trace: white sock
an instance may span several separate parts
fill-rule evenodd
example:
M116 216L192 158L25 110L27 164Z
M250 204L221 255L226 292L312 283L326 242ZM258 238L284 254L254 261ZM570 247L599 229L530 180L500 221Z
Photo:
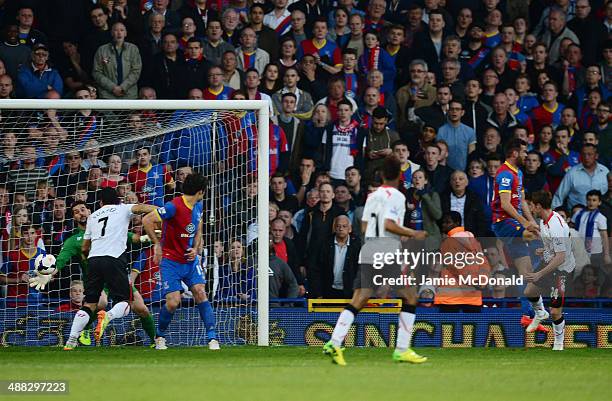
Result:
M554 343L559 343L563 344L564 342L564 338L565 320L563 319L558 325L553 322Z
M339 317L332 334L331 342L336 346L341 346L356 316L350 310L344 309Z
M544 308L542 296L541 295L537 298L539 299L535 302L531 301L530 302L533 308L536 313L541 313L545 311L545 308Z
M411 313L402 311L399 315L398 324L397 340L396 345L396 350L400 352L404 352L410 347L414 324L416 316L414 313Z
M107 314L109 321L113 321L112 320L117 318L121 318L128 315L130 311L130 307L128 303L129 302L123 301L114 305L113 307Z
M70 337L76 338L80 335L83 330L87 325L89 321L90 317L88 313L82 310L78 310L75 315L71 328L70 333Z

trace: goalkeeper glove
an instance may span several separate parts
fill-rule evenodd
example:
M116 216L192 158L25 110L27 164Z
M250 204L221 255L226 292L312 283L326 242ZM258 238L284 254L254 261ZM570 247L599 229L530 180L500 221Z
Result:
M151 242L150 238L146 233L145 235L141 235L139 239L141 243L147 243ZM157 235L158 237L161 233L161 230L155 230L156 237Z
M35 288L37 291L44 290L46 286L52 279L52 275L46 274L41 274L38 272L36 272L36 276L29 279L29 286Z

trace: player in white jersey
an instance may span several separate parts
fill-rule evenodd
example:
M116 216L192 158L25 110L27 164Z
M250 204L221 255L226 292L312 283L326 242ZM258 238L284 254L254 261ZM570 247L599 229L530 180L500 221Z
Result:
M553 321L554 341L553 350L563 350L564 331L565 325L562 310L566 283L568 275L574 271L576 264L572 249L572 239L570 235L570 229L565 220L557 213L551 210L552 196L548 191L538 191L531 196L535 214L541 219L540 226L540 233L544 248L540 248L535 252L542 257L541 267L538 271L526 275L528 283L525 292L533 306L535 313L534 319L526 329L527 333L535 331L540 322L548 318L549 314L544 308L542 301L541 293L550 289L550 295L551 301L550 314Z
M417 239L426 239L427 233L423 231L417 231L402 226L405 212L405 197L398 189L401 171L401 163L395 155L386 156L382 170L384 184L368 196L363 212L362 230L365 234L365 241L359 256L359 269L354 282L354 293L351 301L340 315L335 327L330 341L325 344L323 352L331 357L333 362L342 366L346 365L343 355L342 344L359 310L363 308L383 278L398 280L402 278L401 266L394 262L380 267L376 260L383 254L394 254L401 249L400 237L406 237ZM422 363L428 360L410 349L410 345L415 317L417 295L415 287L400 284L394 287L398 296L403 300L399 320L396 349L393 354L393 360L400 362Z
M105 328L111 320L125 316L130 312L131 296L131 288L128 278L128 266L125 253L127 246L127 237L130 221L133 214L145 214L154 211L157 206L140 204L121 204L116 191L112 188L103 188L97 193L101 208L89 216L86 227L82 247L82 252L88 259L88 270L84 304L82 308L76 313L72 324L69 338L63 350L71 350L76 347L78 338L81 332L93 318L101 292L106 285L115 304L108 313L103 310L98 312L98 324L94 333L98 343Z

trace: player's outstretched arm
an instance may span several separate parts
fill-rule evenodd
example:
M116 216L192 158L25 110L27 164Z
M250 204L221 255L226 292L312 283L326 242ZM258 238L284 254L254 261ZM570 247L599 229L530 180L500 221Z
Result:
M156 210L158 207L154 205L142 204L135 204L132 208L132 213L137 214L147 214L152 212Z
M154 246L154 254L153 259L154 263L160 263L162 254L161 244L156 234L156 227L158 223L161 219L156 209L143 216L142 222L143 228L149 238L151 242Z

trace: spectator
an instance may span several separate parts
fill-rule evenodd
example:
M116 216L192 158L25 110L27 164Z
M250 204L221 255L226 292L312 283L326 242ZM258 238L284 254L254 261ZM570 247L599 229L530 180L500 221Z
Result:
M277 173L271 177L271 181L270 185L271 189L271 194L270 199L278 205L280 210L287 210L294 214L298 209L298 201L295 195L289 195L287 192L287 183L285 177L281 173Z
M84 286L83 281L79 280L73 280L70 284L70 301L61 304L57 309L58 312L70 312L79 310L82 307L84 298Z
M412 187L407 190L406 203L406 214L404 220L404 226L416 230L424 230L428 232L428 236L423 245L425 250L434 250L439 248L441 237L440 231L437 222L442 216L442 212L439 194L433 191L427 180L425 171L420 169L413 172L412 179Z
M305 31L305 27L306 19L304 12L300 10L296 9L291 12L291 17L290 28L288 32L281 37L281 42L283 42L287 39L293 39L297 45L308 38L308 37Z
M336 180L343 180L345 169L350 166L355 165L361 166L363 155L365 132L359 128L359 123L352 118L351 102L344 100L338 101L338 119L333 123L327 126L322 138L325 170L329 171L332 178Z
M89 140L85 145L87 150L85 151L86 159L82 161L82 166L85 170L89 170L91 167L96 166L103 169L106 168L106 163L102 160L98 158L100 153L100 149L98 141L94 140Z
M299 293L299 288L296 279L289 266L274 254L274 247L270 243L269 270L269 299L277 299L282 297L291 298L296 298ZM282 289L286 289L286 291L282 291ZM271 305L275 305L273 302Z
M28 272L34 268L34 261L37 256L45 253L44 246L38 249L37 244L38 235L36 229L29 224L25 224L20 227L21 238L19 242L19 248L9 252L8 259L4 272L9 280L6 296L9 301L6 305L13 307L26 304L17 301L26 301L30 292L28 282L29 277Z
M608 188L607 175L609 171L606 167L597 162L598 154L597 147L591 144L583 144L580 157L581 163L569 169L566 173L558 189L553 198L553 208L556 208L566 203L570 209L577 205L586 203L586 198L585 194L592 189L596 189L603 193L607 192Z
M487 124L497 129L501 136L501 143L506 143L511 138L514 128L518 126L518 122L514 114L510 113L509 108L509 101L504 92L500 92L495 95L493 102L493 110L488 115L487 120Z
M304 278L299 268L299 264L300 262L296 248L292 240L286 237L286 225L284 221L278 217L270 222L270 232L271 240L273 244L276 256L284 262L288 264L291 269L298 284L298 296L302 297L305 293Z
M164 203L164 199L165 189L171 190L175 190L175 183L167 166L162 164L151 164L151 150L146 147L136 150L137 163L130 168L127 177L128 181L132 183L141 203L146 203L155 205L162 207Z
M267 26L275 31L279 38L283 35L288 33L291 27L291 12L287 9L288 1L286 0L273 0L272 3L274 5L274 9L270 12L264 16L263 24Z
M449 104L452 98L451 89L445 86L439 86L436 91L436 101L432 105L415 110L415 115L423 122L437 130L447 122L447 115L449 108Z
M569 144L570 140L568 127L562 125L557 127L554 134L555 142L554 148L547 152L544 157L546 171L547 169L548 181L551 192L555 192L567 170L580 163L580 156L578 152L569 149Z
M226 87L223 83L223 78L224 76L222 68L218 66L213 66L208 69L208 84L207 88L203 92L203 99L210 100L229 100L231 96L232 88Z
M278 35L273 29L265 25L264 24L265 10L263 4L254 3L249 10L249 26L256 32L258 46L269 54L271 60L278 60Z
M33 198L35 191L37 182L48 179L48 172L43 168L37 167L37 161L36 148L30 145L26 145L21 150L20 159L21 157L21 162L18 168L9 171L8 176L8 182L12 184L16 193L24 193Z
M265 67L270 61L270 55L264 50L257 48L257 38L255 32L252 28L248 27L243 29L240 35L240 47L236 48L236 53L238 60L238 70L246 71L250 68L255 68L260 74L263 73Z
M385 157L392 153L392 144L399 140L399 134L388 128L389 119L389 115L384 108L377 106L372 113L372 123L367 132L364 152L365 166L365 177L366 181L370 181L373 177L375 172L382 167Z
M539 132L544 125L551 125L554 129L560 124L561 114L565 106L557 102L558 90L558 86L553 82L547 82L543 85L542 92L542 104L532 110L532 114L531 118L534 123L534 131Z
M219 286L220 290L220 301L225 302L232 303L236 302L241 303L251 303L255 301L256 295L256 272L252 264L253 263L246 254L244 245L240 240L236 239L230 242L229 257L228 264L221 266L219 270L220 280Z
M485 174L475 178L470 178L468 186L468 189L477 195L480 201L483 206L485 218L487 222L491 221L491 204L494 194L494 179L498 169L501 165L501 154L495 153L486 157L486 169Z
M222 37L224 41L231 44L235 47L239 46L239 35L237 34L238 30L239 22L239 16L237 12L232 8L228 8L223 11L221 20L222 22L223 33Z
M368 75L372 72L379 71L383 74L383 85L380 92L393 94L394 90L394 85L396 74L395 61L391 56L381 45L379 34L375 31L369 31L365 33L364 40L365 45L364 52L359 59L359 70L361 74Z
M325 241L322 249L319 255L318 262L313 265L309 273L310 293L310 298L324 298L347 299L352 298L353 287L352 283L357 273L358 263L358 257L361 243L358 238L352 236L352 225L350 219L344 215L336 216L333 226L333 236Z
M345 213L334 202L334 193L332 184L326 182L321 184L318 188L320 200L318 204L305 212L302 224L299 228L299 235L296 243L300 247L300 251L303 257L302 264L307 270L317 262L318 256L325 240L332 234L333 230L332 223L337 216Z
M547 182L547 178L543 168L543 161L542 156L537 150L532 150L528 152L525 162L523 181L524 188L527 195L538 191L545 190L550 192L549 183Z
M292 92L283 93L279 114L271 118L273 122L281 127L285 133L291 154L289 162L289 167L290 171L294 171L300 166L298 166L302 158L304 138L304 123L296 118L296 97Z
M162 35L162 49L160 53L154 56L149 67L145 69L147 76L144 77L145 82L150 84L154 88L160 99L177 99L185 97L185 93L182 93L180 89L181 79L181 71L185 71L185 59L178 51L178 40L175 34L167 32Z
M218 20L219 17L218 12L220 10L213 10L207 6L208 0L194 0L192 4L189 2L184 2L180 12L183 17L191 17L196 25L196 32L200 35L204 35L208 28L209 21Z
M453 100L449 103L448 122L439 128L436 139L445 141L448 145L448 153L450 157L448 164L452 169L464 171L466 167L468 154L474 152L476 145L476 136L474 130L461 122L464 112L461 102Z
M312 39L307 39L299 44L298 49L297 57L300 62L305 55L312 55L315 59L315 63L321 68L321 72L326 76L336 74L341 71L342 63L342 57L340 48L334 41L327 39L328 31L326 18L319 18L314 23L312 31L313 35Z
M89 10L89 16L91 24L93 28L90 32L83 37L79 44L81 50L82 60L82 65L84 70L87 74L91 75L93 71L94 60L96 52L100 47L112 41L112 37L109 22L109 16L106 8L100 4L95 4Z
M422 56L428 66L438 66L441 61L441 55L442 43L446 35L444 29L446 25L444 18L444 14L438 10L432 10L429 15L428 30L415 35L413 46L413 51L414 53Z
M120 155L116 154L113 154L108 157L108 172L104 175L101 183L101 187L107 187L116 188L119 183L127 179L125 176L121 174L122 168L122 160Z
M13 95L13 91L14 87L13 85L13 81L9 75L7 74L2 74L4 75L0 75L0 99L6 100L7 99L11 99Z
M357 54L357 58L360 58L363 53L365 48L363 36L364 32L365 23L364 16L359 14L360 13L355 13L350 16L349 20L350 36L346 45L346 48L351 48L356 50Z
M145 23L144 27L145 31L149 30L150 26L148 22L150 21L150 16L154 14L158 14L164 16L165 23L164 28L168 31L174 32L178 32L180 28L181 21L178 12L173 10L168 7L169 3L169 0L154 0L152 8L146 12L143 16Z
M203 53L209 62L214 65L220 65L223 57L225 53L235 50L233 45L223 40L222 36L223 32L221 22L220 20L208 20L206 31L206 36L202 42L203 44Z
M563 10L558 8L551 8L548 18L549 25L545 32L542 35L541 40L549 50L548 51L549 58L548 59L549 64L554 64L561 58L560 46L561 42L566 38L579 45L580 41L573 31L566 26L567 16Z
M45 98L49 91L56 91L61 95L63 91L63 82L57 70L52 68L48 65L49 53L48 48L43 43L38 43L32 47L31 60L33 62L29 65L25 64L19 67L17 75L17 96L23 98Z
M447 166L439 164L441 150L438 144L430 143L425 146L425 157L424 155L426 176L427 180L430 184L435 192L440 193L444 192L448 187L453 170Z
M178 85L181 98L186 96L190 89L205 87L208 80L208 71L212 66L204 57L201 42L193 37L187 44L187 48L185 56L185 63L180 65L177 69L178 73L179 81Z
M599 143L598 148L601 154L600 156L603 163L607 166L612 166L612 125L610 122L610 113L612 108L612 104L608 102L602 102L597 107L597 121L593 124L591 128L597 135Z
M585 208L575 213L572 217L572 221L584 242L587 253L589 254L591 263L597 267L601 267L605 264L611 264L612 260L610 256L610 247L608 235L608 223L606 218L599 210L602 203L602 193L598 190L589 190L586 195L587 202Z
M165 18L163 14L150 14L148 18L148 23L149 27L148 29L141 39L140 49L141 57L144 61L145 66L158 54L162 52L162 40ZM183 50L184 46L181 46L183 36L179 44L180 49ZM191 21L192 26L193 28L193 21Z
M440 197L441 201L442 211L445 213L452 211L458 212L461 216L461 224L466 230L471 232L477 237L485 237L489 231L488 227L489 225L485 218L483 205L477 195L467 189L468 183L468 176L462 171L457 170L452 173L450 181L450 190L445 190Z
M47 44L47 38L45 34L37 29L33 28L34 20L34 11L32 7L27 5L21 5L18 11L17 17L19 32L19 43L31 47L40 43Z
M229 87L235 91L242 89L245 79L245 75L243 71L237 69L237 56L233 50L228 50L223 53L221 61L221 65L223 72L223 84L228 87Z
M83 58L76 41L72 39L67 39L62 42L63 56L61 59L62 63L58 63L60 75L63 77L64 86L66 87L66 92L70 92L74 93L75 90L90 81L90 77L83 64Z
M299 67L297 57L297 42L292 37L286 37L282 39L280 46L280 55L278 59L277 57L277 62L280 67L280 73L284 76L285 70L291 67L295 67L299 71Z
M298 118L304 120L309 119L312 115L314 104L310 94L298 88L298 83L300 79L298 71L296 68L290 67L285 69L284 77L283 78L284 86L272 96L272 101L278 113L282 109L281 105L284 94L291 93L295 95L296 100L296 104L295 108L292 112L293 115Z
M577 277L574 283L574 296L582 298L599 298L601 285L599 277L602 270L599 267L592 264L588 264L583 267L581 274Z
M94 64L93 77L98 85L100 90L100 97L110 99L137 99L137 83L141 73L142 67L142 62L138 49L134 44L124 41L127 34L126 28L123 23L117 22L111 27L112 42L102 46L97 50L94 60Z

